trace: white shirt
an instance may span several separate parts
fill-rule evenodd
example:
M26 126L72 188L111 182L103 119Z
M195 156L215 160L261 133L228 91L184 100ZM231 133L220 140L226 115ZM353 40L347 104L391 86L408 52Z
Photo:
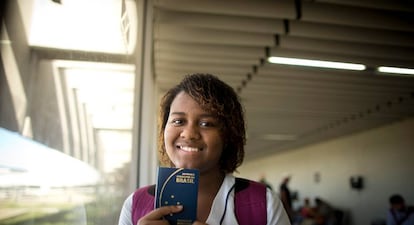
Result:
M208 217L205 223L212 225L219 225L222 217L225 212L224 219L221 225L238 225L237 220L235 215L234 196L234 187L231 191L232 186L235 184L235 178L232 174L227 174L214 200ZM268 188L266 192L267 204L267 225L290 225L289 219L277 194ZM121 212L119 220L119 225L132 225L131 215L132 199L133 194L131 194L125 201L123 206ZM226 202L227 195L229 195L227 202L227 207ZM225 211L226 206L227 208Z

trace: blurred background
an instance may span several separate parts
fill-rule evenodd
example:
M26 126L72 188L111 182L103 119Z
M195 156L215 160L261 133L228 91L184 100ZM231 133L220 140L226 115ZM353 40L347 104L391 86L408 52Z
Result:
M316 198L325 200L338 213L336 223L344 225L383 224L389 207L388 198L395 193L401 194L408 204L414 204L414 131L414 2L407 0L376 0L356 1L334 0L261 0L257 1L181 0L6 0L1 2L0 127L0 224L40 224L117 224L123 201L138 187L154 183L157 165L156 149L158 104L160 97L186 74L201 72L215 74L237 91L245 108L247 127L246 158L235 175L265 182L278 194L283 180L288 176L293 210L298 213L307 198L314 207Z

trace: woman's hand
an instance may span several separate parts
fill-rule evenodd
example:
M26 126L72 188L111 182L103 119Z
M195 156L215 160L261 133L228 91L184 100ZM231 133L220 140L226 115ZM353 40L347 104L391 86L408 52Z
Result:
M178 205L176 206L166 206L155 209L143 217L139 220L138 221L137 225L169 225L168 221L163 219L164 216L175 213L179 212L183 209L183 205Z

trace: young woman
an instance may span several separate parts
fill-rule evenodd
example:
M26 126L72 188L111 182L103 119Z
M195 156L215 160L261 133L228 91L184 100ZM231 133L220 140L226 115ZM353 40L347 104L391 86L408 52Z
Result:
M252 199L264 198L263 205L264 213L255 215L263 222L252 222L252 216L246 217L234 212L239 210L240 205L247 205L251 203L240 201L235 201L236 192L234 187L237 180L232 174L243 161L244 153L244 147L246 139L245 132L244 113L238 97L233 89L213 75L205 74L194 74L187 76L176 86L167 92L161 103L159 126L159 152L160 160L163 165L172 167L198 169L200 173L197 212L197 220L192 224L197 225L208 224L213 225L220 224L235 225L244 223L248 220L255 225L261 224L278 225L289 225L290 223L282 204L276 194L264 186L263 196L253 196ZM154 198L152 193L153 185L139 189L126 199L120 215L119 225L169 224L163 216L183 210L181 206L169 206L153 209ZM257 210L258 206L253 204L248 211ZM255 182L249 181L253 185L262 185Z

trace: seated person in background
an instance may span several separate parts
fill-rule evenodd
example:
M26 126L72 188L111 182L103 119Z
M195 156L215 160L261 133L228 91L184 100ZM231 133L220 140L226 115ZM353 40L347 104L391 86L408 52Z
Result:
M398 194L394 194L389 198L390 208L387 213L387 225L414 225L414 208L412 207L408 207L405 205L405 201L403 197L402 196Z
M293 224L299 224L304 225L313 224L314 209L311 207L309 198L304 198L304 201L303 206L299 207L295 214L295 216Z
M314 216L314 212L312 207L311 207L309 198L305 198L304 200L304 204L300 209L300 214L302 218L312 218Z
M315 225L330 225L334 224L335 217L334 216L334 208L326 202L322 200L323 199L317 197L315 200L316 207L314 209L314 219Z

